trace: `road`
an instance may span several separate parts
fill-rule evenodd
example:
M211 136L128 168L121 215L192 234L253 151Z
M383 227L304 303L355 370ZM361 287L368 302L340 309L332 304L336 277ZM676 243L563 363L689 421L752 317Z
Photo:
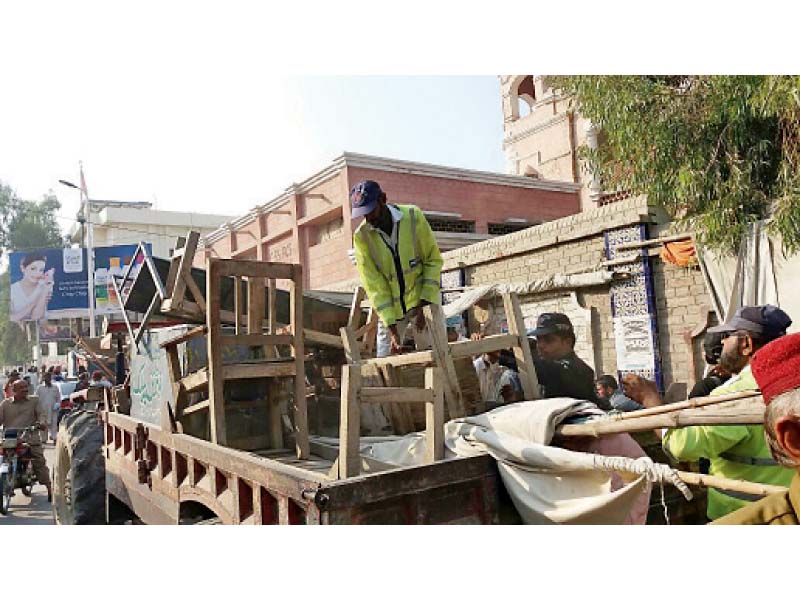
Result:
M51 505L47 502L46 491L43 486L38 485L34 488L32 498L25 497L19 489L12 499L9 514L5 516L0 515L0 526L11 524L20 525L55 525L52 514ZM48 468L52 471L55 453L53 443L45 445L45 456Z

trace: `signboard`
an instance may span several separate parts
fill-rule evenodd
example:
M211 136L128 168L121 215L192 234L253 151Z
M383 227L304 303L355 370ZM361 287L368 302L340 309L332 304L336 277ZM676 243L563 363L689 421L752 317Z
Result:
M652 369L654 349L650 319L649 313L644 315L615 317L613 321L617 356L617 367L619 371L628 372L637 372Z
M9 319L16 322L54 320L68 318L84 318L88 316L88 279L86 250L79 248L63 248L11 253L9 258L10 280L10 302ZM134 254L137 245L116 246L95 248L95 283L93 296L97 315L116 313L118 304L109 286L110 275L121 275Z

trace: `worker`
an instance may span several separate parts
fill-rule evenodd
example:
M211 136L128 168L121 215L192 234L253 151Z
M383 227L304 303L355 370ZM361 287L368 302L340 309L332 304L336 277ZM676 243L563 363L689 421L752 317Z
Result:
M576 339L573 326L568 316L562 313L541 313L537 319L535 328L527 332L528 338L534 338L537 356L533 358L542 398L565 397L587 400L595 403L605 411L611 408L607 401L597 398L594 385L595 379L593 369L578 357L574 350Z
M422 307L429 304L440 304L440 276L443 262L431 228L421 210L413 205L388 204L386 195L376 181L364 180L355 185L350 192L351 218L366 217L354 233L354 254L359 275L370 302L379 317L376 354L380 357L402 352L404 337L409 324L413 321L418 350L431 345L421 334L426 326Z
M23 379L14 382L12 390L13 396L0 402L0 425L6 428L23 429L36 425L39 429L47 430L48 426L37 401L28 396L28 383ZM47 496L48 502L52 501L52 489L49 475L40 438L35 435L31 435L25 441L29 444L34 472L39 482L47 488Z
M627 397L624 393L624 391L618 384L616 379L610 375L603 375L595 381L595 392L597 397L606 401L610 404L612 409L621 412L630 412L640 410L643 406Z
M59 388L52 383L52 374L46 371L43 376L42 382L37 389L36 394L38 398L40 409L50 427L50 436L54 442L57 436L57 430L55 426L57 412L60 405L61 397Z
M473 360L473 365L477 374L483 401L493 407L493 403L498 403L498 384L505 368L499 363L501 351L494 351L485 353Z
M800 334L793 334L778 339L766 345L753 356L751 363L752 374L761 391L766 408L764 427L773 458L781 464L795 471L788 491L769 495L714 522L714 524L800 524Z
M693 387L689 394L689 398L708 396L713 390L723 384L730 378L731 374L724 369L719 363L719 359L722 351L722 343L726 334L721 332L706 332L703 343L704 355L707 364L711 366L704 378L697 382Z
M794 473L773 460L766 442L763 425L707 425L670 429L661 432L664 451L678 461L698 461L702 456L710 460L709 475L773 485L788 485ZM727 382L714 389L710 395L715 396L744 391L758 390L758 385L751 372L750 361L766 344L785 335L786 329L792 322L788 315L779 308L771 305L741 307L724 325L709 329L711 333L724 333L723 346L719 361L721 366L733 375ZM747 505L761 497L731 491L709 488L707 514L710 520L717 519ZM663 403L654 384L634 375L624 377L625 390L630 397L646 406L655 406Z

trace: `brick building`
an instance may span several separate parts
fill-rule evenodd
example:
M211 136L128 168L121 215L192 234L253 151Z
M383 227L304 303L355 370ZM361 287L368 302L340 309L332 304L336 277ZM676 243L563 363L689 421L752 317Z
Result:
M205 249L213 256L249 258L260 260L302 263L305 267L305 285L312 289L349 289L358 274L346 254L352 246L353 223L350 218L349 189L361 179L372 179L379 182L391 202L416 204L424 211L435 232L442 252L576 213L580 210L577 184L448 167L349 153L344 153L329 166L300 183L294 184L278 197L255 208L247 214L226 224L205 237Z

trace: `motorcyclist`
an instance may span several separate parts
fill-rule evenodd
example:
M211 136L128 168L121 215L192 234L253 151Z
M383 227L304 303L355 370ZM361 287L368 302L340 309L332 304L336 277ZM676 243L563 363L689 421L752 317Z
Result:
M40 429L47 430L46 415L43 415L38 402L28 396L28 384L24 379L14 382L12 390L13 396L0 402L0 425L6 428L22 429L36 425ZM47 488L47 496L48 502L52 501L52 488L48 469L46 463L40 438L36 436L29 436L25 441L29 444L34 472L39 482Z

